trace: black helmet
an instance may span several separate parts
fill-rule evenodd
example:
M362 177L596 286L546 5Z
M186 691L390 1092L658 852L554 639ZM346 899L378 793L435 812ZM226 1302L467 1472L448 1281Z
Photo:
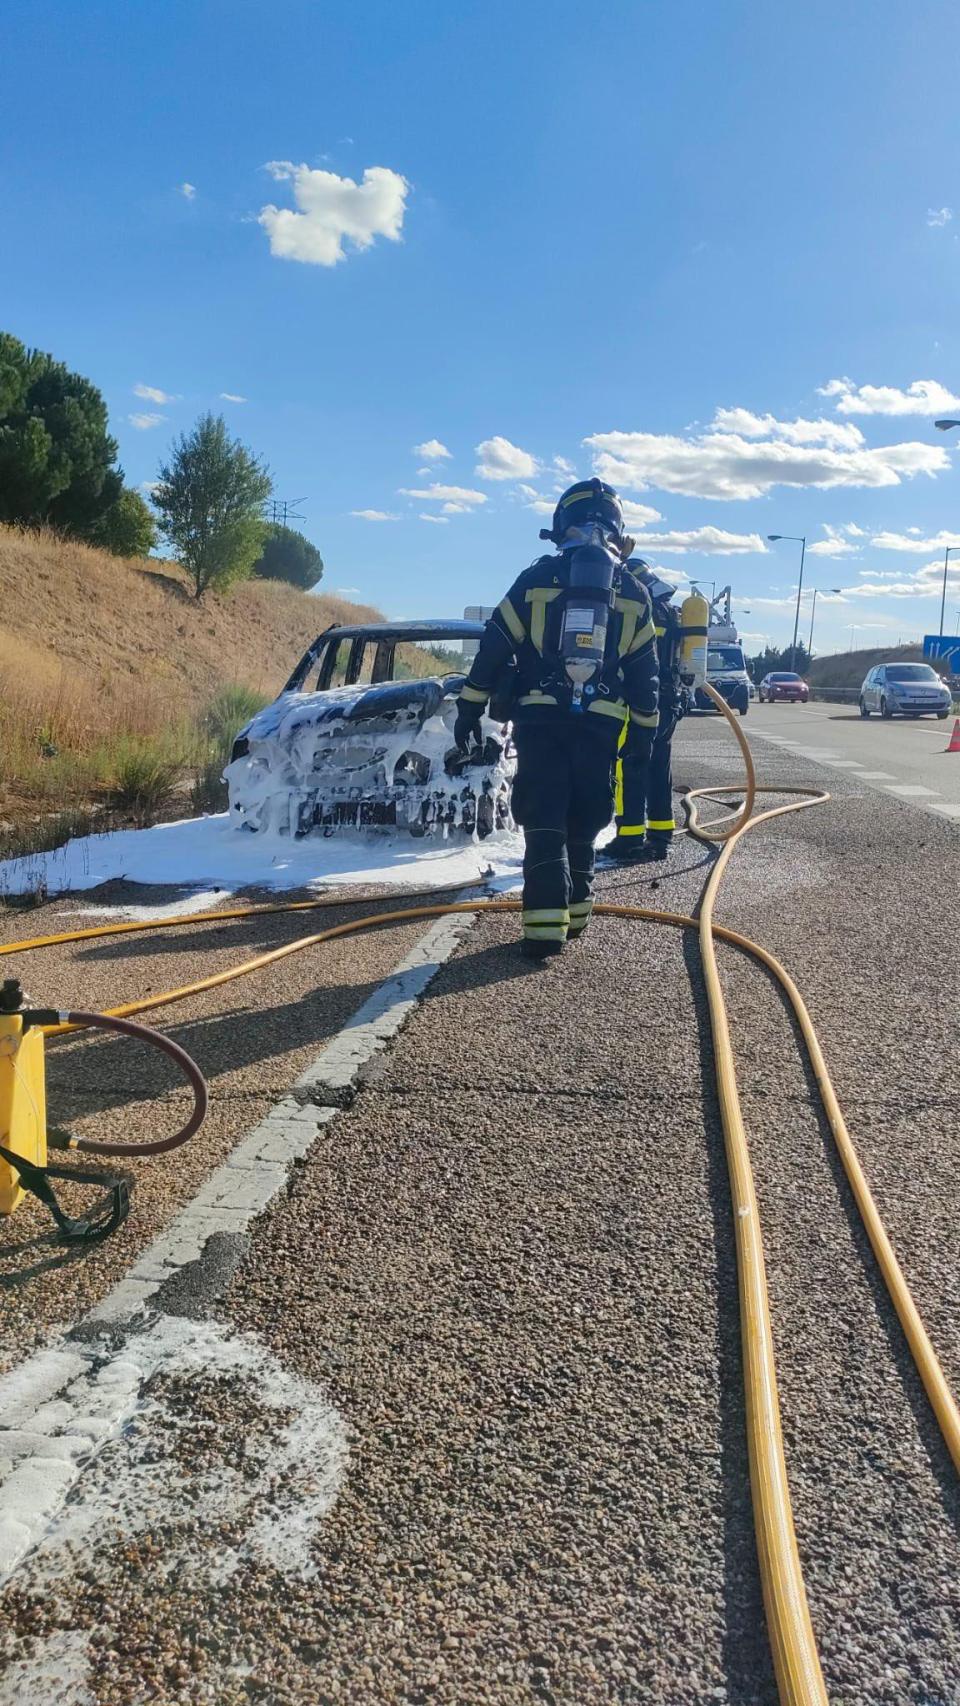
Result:
M572 485L559 499L554 512L552 530L541 530L541 536L560 544L570 528L583 528L592 522L599 525L619 542L623 539L623 515L620 500L615 490L597 478Z
M646 588L654 601L669 601L674 595L676 588L662 580L646 560L638 557L630 557L626 564L627 568Z

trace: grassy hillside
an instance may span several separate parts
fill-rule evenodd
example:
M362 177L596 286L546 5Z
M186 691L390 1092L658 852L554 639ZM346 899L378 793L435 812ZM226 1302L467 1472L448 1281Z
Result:
M154 560L125 560L77 543L0 527L0 855L64 839L72 812L113 811L146 818L205 778L215 792L224 743L250 712L276 695L303 650L329 623L383 619L380 611L330 596L313 596L280 582L252 581L197 604L177 564ZM416 647L403 647L400 653L413 674L429 673L436 663ZM201 791L194 804L219 804Z
M811 686L826 688L859 687L869 670L878 664L889 660L905 662L923 661L921 647L908 645L866 649L816 657L810 665L807 677Z
M814 658L806 676L813 688L859 688L869 670L883 662L924 662L921 646L917 645L889 646L865 649ZM943 674L949 673L934 660L933 667Z

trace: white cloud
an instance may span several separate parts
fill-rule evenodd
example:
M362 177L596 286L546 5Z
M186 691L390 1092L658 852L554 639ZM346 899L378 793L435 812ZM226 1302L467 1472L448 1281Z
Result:
M954 218L953 210L946 206L936 209L927 209L927 224L931 227L943 227Z
M735 534L708 525L686 531L638 534L635 542L639 552L648 549L671 554L693 552L721 555L766 552L767 548L760 534Z
M361 589L357 587L334 587L329 590L331 595L347 599L358 599L361 595Z
M764 496L776 487L888 487L921 473L932 475L949 466L947 453L936 445L912 442L869 448L861 442L839 447L832 434L832 442L800 442L807 428L821 423L775 422L768 428L764 419L737 410L737 417L750 428L750 437L715 423L694 437L615 431L590 435L584 442L593 449L596 473L616 486L638 491L654 487L684 495L724 501ZM754 437L754 422L760 422L768 438ZM721 411L717 420L730 419L733 411ZM829 430L837 423L823 423Z
M128 415L128 422L137 430L150 430L163 422L166 417L159 413L144 412L142 413L132 413Z
M648 561L651 571L661 579L678 588L689 584L689 576L685 570L672 568L660 564L650 563L648 559L643 559Z
M219 394L221 399L233 404L245 404L248 400L246 397L238 394L222 392Z
M856 426L831 421L821 418L816 420L798 419L791 421L780 421L769 414L758 416L743 408L718 408L710 428L716 432L737 434L750 439L775 438L790 444L828 446L837 449L855 448L864 443L863 435Z
M420 513L419 519L426 522L444 525L448 525L448 518L444 515L438 515L426 513Z
M622 508L626 527L630 530L642 529L662 519L660 512L650 506L639 504L630 500L622 500Z
M529 479L537 473L539 464L534 457L501 436L495 436L476 445L476 453L480 460L475 469L476 476L492 481Z
M196 195L196 187L192 184L188 182L183 182L178 186L179 192L185 199L192 201Z
M148 386L142 383L138 383L132 388L134 396L159 404L169 404L179 400L174 394L169 394L158 388Z
M796 594L789 596L775 597L756 595L750 597L750 608L761 607L772 609L786 609L793 610L796 606Z
M539 492L528 484L520 483L517 488L518 492L523 496L534 501L539 500L540 496Z
M456 504L463 506L483 505L488 501L487 494L472 489L455 486L434 483L428 487L412 489L400 488L400 494L415 499Z
M826 538L808 543L807 554L834 558L857 554L859 547L853 540L864 536L864 531L854 524L838 526L823 523L823 530Z
M146 498L151 498L154 491L157 489L161 482L148 480L140 483L138 488Z
M861 584L842 589L849 597L870 598L879 597L896 599L905 598L938 598L942 595L943 579L943 561L935 559L917 569L907 578L893 579L888 571L874 571L871 579L864 579ZM955 598L960 591L960 563L956 568L951 562L948 574L948 595ZM870 571L860 572L869 575Z
M409 185L401 175L385 167L367 167L361 182L289 162L275 160L266 166L275 181L291 181L297 211L268 204L262 208L257 220L268 234L272 255L313 265L332 267L345 258L344 241L361 251L370 247L379 235L395 242L400 239Z
M354 510L349 513L353 516L372 522L381 522L396 521L400 519L398 513L386 512L370 508Z
M558 472L567 476L575 475L576 470L574 464L565 458L556 455L553 459L553 466Z
M891 386L856 385L852 380L845 378L832 380L818 390L820 395L837 399L835 407L842 415L931 416L960 409L960 399L939 382L932 380L916 380L905 389Z
M443 459L450 459L452 452L438 439L434 438L414 446L412 454L428 464Z
M915 553L930 551L943 551L948 547L960 547L960 535L944 531L923 538L919 529L910 529L905 535L891 532L880 532L872 537L871 545L879 549Z
M527 506L531 511L539 515L548 516L552 517L556 506L552 500L537 498L529 503Z

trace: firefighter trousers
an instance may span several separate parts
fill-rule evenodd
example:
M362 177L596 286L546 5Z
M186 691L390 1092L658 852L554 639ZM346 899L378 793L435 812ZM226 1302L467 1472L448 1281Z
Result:
M587 713L550 724L516 725L517 769L512 798L512 812L524 833L523 933L526 938L562 942L582 934L593 908L594 839L612 817L614 751L610 731L591 727Z
M672 796L672 741L677 721L675 714L659 725L649 760L631 754L628 740L617 766L617 841L624 845L629 841L634 845L646 835L649 840L669 844L675 827Z

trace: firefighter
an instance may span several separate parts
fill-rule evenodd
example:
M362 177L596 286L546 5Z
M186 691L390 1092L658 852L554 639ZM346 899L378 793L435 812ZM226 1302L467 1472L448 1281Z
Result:
M659 721L652 749L649 753L645 742L636 743L631 727L624 730L616 776L616 838L605 851L617 863L660 861L666 859L675 828L672 793L672 739L686 700L680 677L680 654L684 631L681 614L670 604L675 589L658 577L642 559L631 559L627 566L651 596L659 662Z
M639 750L651 750L657 723L657 658L650 596L624 564L634 542L625 536L620 499L611 487L596 479L574 485L558 500L551 528L540 532L559 552L541 557L518 577L489 620L459 700L454 739L462 752L479 738L480 717L493 690L499 691L505 670L514 670L510 699L518 761L511 810L525 833L522 953L535 960L560 953L565 943L582 935L591 917L595 837L613 815L613 768L621 732L628 722Z

